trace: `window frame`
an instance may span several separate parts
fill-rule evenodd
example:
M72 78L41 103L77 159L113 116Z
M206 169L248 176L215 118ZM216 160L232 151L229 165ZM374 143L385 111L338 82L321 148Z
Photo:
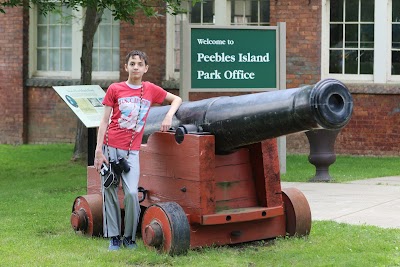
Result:
M72 67L71 71L37 71L37 46L38 34L37 29L38 15L38 8L35 4L29 11L29 50L29 56L28 77L31 78L60 79L81 79L81 64L80 60L82 53L82 46L83 38L82 33L83 23L83 19L82 19L84 12L83 8L79 7L75 10L72 11L73 16L72 21L72 56L71 63ZM120 70L116 71L92 71L92 79L119 79L120 75Z
M392 43L392 24L393 20L392 15L392 4L393 0L381 0L387 2L388 1L389 2L387 11L388 17L387 22L388 20L387 26L387 30L389 37L387 45L389 53L387 63L387 69L389 70L388 77L388 81L391 82L397 82L397 84L400 80L400 75L392 75L391 69L392 63L392 50L393 52ZM397 51L399 50L398 48Z
M95 71L91 72L94 73L96 78L97 76L104 77L114 74L113 73L118 76L109 78L118 78L119 74L121 62L120 57L120 22L119 20L115 21L112 16L112 11L108 10L107 11L111 17L111 21L106 22L103 20L99 25L96 33L93 37L99 39L97 40L94 39L94 44L99 41L99 46L97 47L93 47L93 54L96 49L99 50L106 49L111 50L111 57L112 57L115 51L116 47L117 46L113 46L114 33L113 29L114 27L118 27L118 43L117 41L118 47L118 54L117 56L119 60L117 64L112 66L113 69L114 67L114 71ZM99 29L103 26L106 26L111 27L111 47L101 46L100 47L101 38L98 33ZM98 52L99 57L100 59L100 52ZM108 24L102 24L103 22ZM110 35L106 37L110 38ZM111 59L111 61L114 59L112 58ZM111 63L111 64L115 64L112 62ZM106 12L106 10L103 11ZM103 15L104 17L104 12ZM101 64L100 62L99 65Z
M345 82L358 83L391 83L400 81L400 75L391 75L391 51L392 32L391 28L392 0L375 0L374 31L374 57L373 74L339 74L329 73L329 66L330 18L330 0L322 0L321 29L321 79L334 78Z

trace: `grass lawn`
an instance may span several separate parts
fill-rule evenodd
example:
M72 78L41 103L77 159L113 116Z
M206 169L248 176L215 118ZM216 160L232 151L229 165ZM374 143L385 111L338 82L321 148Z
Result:
M138 239L139 247L136 251L121 250L115 253L107 250L108 240L101 238L90 238L75 233L70 224L70 216L74 199L78 196L86 194L86 164L82 162L70 162L74 145L26 145L18 146L0 145L0 161L2 173L0 180L1 195L0 210L0 266L192 266L366 266L400 266L400 229L386 229L370 226L357 226L327 221L314 221L310 236L302 238L279 238L267 241L256 241L244 244L189 250L187 255L174 257L158 253L144 247L142 241ZM331 174L338 183L356 179L400 174L399 158L338 157L337 161L331 168ZM307 156L288 156L288 171L282 178L287 181L306 181L314 175L315 169L307 160Z
M330 165L329 172L333 180L332 182L338 182L342 183L357 180L380 177L391 176L400 176L400 157L372 157L350 156L342 156L338 155L334 164ZM312 178L315 174L315 166L308 162L308 155L287 155L287 172L281 175L281 180L288 182L306 182Z

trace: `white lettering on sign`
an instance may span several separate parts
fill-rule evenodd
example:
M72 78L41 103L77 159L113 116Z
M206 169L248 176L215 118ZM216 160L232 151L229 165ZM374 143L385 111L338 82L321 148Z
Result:
M224 78L228 80L249 80L255 79L255 73L253 72L245 72L242 70L234 70L232 71L228 70L224 72Z
M270 62L270 53L260 54L256 54L249 52L245 52L234 54L228 54L224 52L217 52L209 54L202 52L197 52L197 63L236 63L234 62L243 63L266 63ZM230 70L225 70L223 73L219 70L216 69L212 71L197 70L197 80L220 80L224 79L229 80L255 80L255 72L246 72L240 69ZM199 38L197 40L199 45L232 45L234 44L233 40L215 40L207 38Z
M207 45L224 45L226 44L226 40L213 40L208 38L206 39L197 39L198 43L198 44Z
M255 79L255 73L253 72L245 72L242 70L236 70L230 71L232 70L228 70L224 72L224 78L228 80L251 80ZM221 78L221 74L222 73L217 70L212 71L214 72L206 72L202 70L198 70L197 73L197 80L220 80Z
M224 52L220 54L221 53L216 52L215 54L211 55L207 55L203 53L197 53L197 62L235 62L235 56L233 55L226 55Z
M239 62L270 62L269 53L267 53L264 55L253 55L250 53L242 54L244 53L239 53Z
M215 72L207 72L200 70L201 71L197 71L197 79L200 80L204 79L205 80L217 80L221 79L221 73L216 70L213 71Z
M209 55L202 53L197 53L197 62L201 63L204 62L220 63L220 62L224 63L228 62L228 63L237 61L235 55L230 55L223 52L221 53L216 52L213 54ZM249 52L247 53L239 53L238 56L238 62L243 63L266 63L270 62L270 54L268 53L263 54L265 55L254 55Z

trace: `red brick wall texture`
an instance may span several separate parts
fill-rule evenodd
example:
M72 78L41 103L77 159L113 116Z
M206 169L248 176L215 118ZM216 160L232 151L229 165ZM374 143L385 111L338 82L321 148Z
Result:
M21 143L24 139L24 95L23 72L24 61L23 42L24 35L23 10L19 8L7 9L7 14L0 14L0 101L1 115L0 124L0 143Z
M27 50L24 41L27 37L26 13L17 8L8 10L6 15L0 13L0 32L2 36L0 40L0 103L3 115L0 124L0 143L14 144L29 143L39 143L74 142L77 119L52 88L24 87L26 70L22 67L27 64ZM335 147L335 151L340 154L371 155L399 155L400 147L399 137L400 133L400 94L374 94L364 93L354 89L353 85L348 86L353 93L354 103L354 111L351 122L339 133ZM313 84L320 80L321 30L321 1L311 0L291 1L287 0L271 1L271 24L274 25L278 22L286 22L287 39L287 88L294 88L307 84ZM139 15L134 26L121 22L120 40L121 62L124 62L125 56L132 48L146 51L150 58L150 68L145 78L160 85L165 75L165 49L166 31L165 18L148 19ZM287 135L287 145L288 153L309 153L309 147L307 139L304 133ZM215 94L194 94L189 98L193 100L216 96ZM383 85L366 85L370 92ZM122 65L120 80L126 79L127 75Z
M271 15L270 19L273 26L278 22L286 22L286 37L287 45L286 49L287 65L287 88L295 88L300 85L309 84L313 84L320 79L320 47L321 25L321 1L312 1L304 0L298 1L295 0L291 1L271 1Z
M145 74L144 79L156 83L160 85L165 75L165 67L166 27L166 22L165 17L154 18L150 19L145 17L142 15L138 15L135 19L135 25L133 26L127 23L121 23L120 28L120 41L121 69L121 80L125 80L128 76L122 64L125 60L125 56L132 50L140 50L145 51L149 58L149 71Z
M74 143L78 119L71 109L70 109L52 88L29 88L28 93L28 103L29 101L28 110L28 143L41 144L64 142L62 143Z

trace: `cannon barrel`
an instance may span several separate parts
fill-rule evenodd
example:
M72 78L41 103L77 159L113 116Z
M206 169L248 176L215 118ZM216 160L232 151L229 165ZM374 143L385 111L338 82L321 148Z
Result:
M351 94L345 85L336 79L325 79L315 84L292 89L265 92L229 97L217 97L196 101L183 102L173 119L172 127L176 128L182 125L194 125L203 131L215 135L215 148L217 153L227 153L243 146L259 142L268 139L294 133L317 129L339 129L345 126L350 120L353 108L353 102ZM147 142L149 135L158 130L170 106L152 107L148 117L143 138L143 143Z

